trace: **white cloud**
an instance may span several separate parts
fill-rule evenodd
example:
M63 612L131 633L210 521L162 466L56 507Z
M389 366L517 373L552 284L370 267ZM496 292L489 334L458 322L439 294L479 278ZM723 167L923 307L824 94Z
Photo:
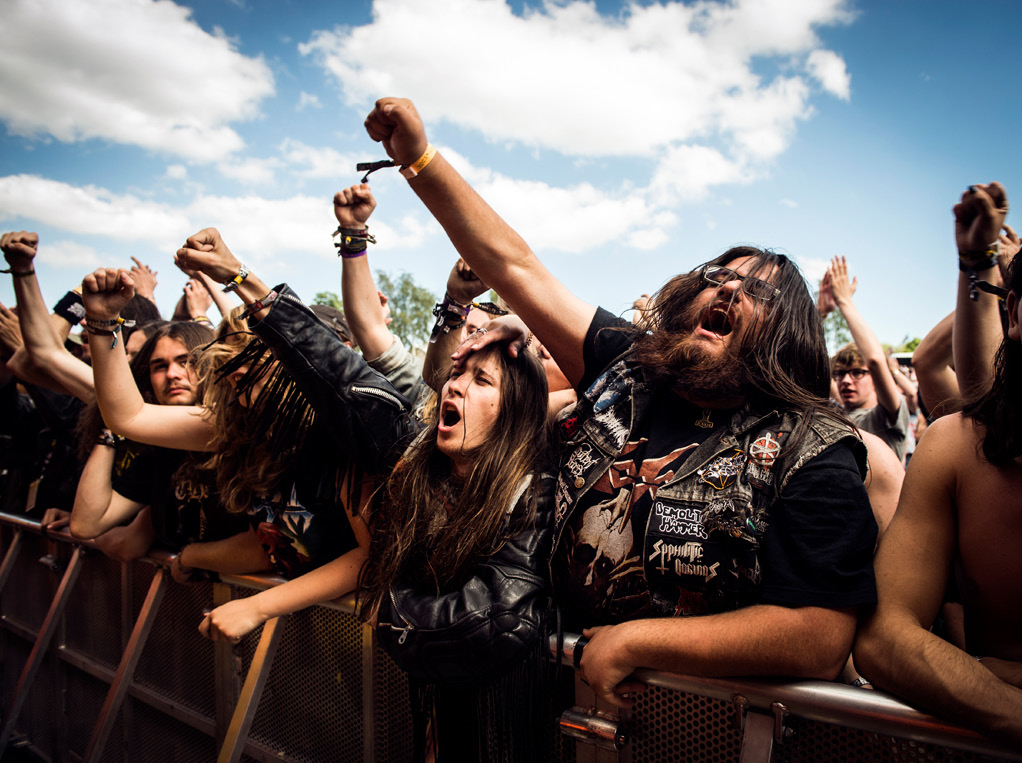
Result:
M61 230L79 234L104 236L120 241L140 240L163 243L180 241L182 230L189 230L191 225L186 214L170 206L143 200L131 195L119 195L94 186L78 187L32 175L0 176L0 216L7 219L24 218L41 222Z
M168 165L165 173L165 177L172 180L184 180L187 176L187 168L183 165L175 164L173 165Z
M321 109L322 105L318 96L302 91L300 94L297 110L301 111L309 107L314 108Z
M443 120L479 131L490 139L537 146L576 156L654 156L667 148L710 139L757 159L769 159L785 149L795 121L808 115L809 88L801 76L779 77L763 83L753 68L762 59L799 55L820 47L815 28L850 20L843 0L759 0L631 5L618 17L601 16L593 2L547 0L518 17L505 2L494 0L448 0L444 14L417 0L376 0L371 24L316 32L299 50L319 62L341 86L343 98L350 105L367 105L384 94L411 94L428 121ZM395 34L395 30L413 30L415 34Z
M268 185L274 182L276 170L282 166L281 160L272 157L263 159L251 157L242 159L221 162L217 166L220 173L226 177L236 180L243 184L250 185Z
M788 198L782 198L779 202L780 205L790 208L794 209L799 207L798 202Z
M831 50L813 50L808 57L806 64L807 72L828 92L843 100L850 100L850 78L844 60Z
M296 140L288 138L280 144L279 149L283 161L290 165L292 172L306 178L335 178L353 176L357 162L363 160L352 156L342 154L334 149L313 147Z
M148 2L137 0L6 0L4 7L5 42L0 48L0 117L12 133L32 137L51 135L64 143L99 138L202 161L218 160L244 147L241 138L228 124L257 117L259 102L274 92L273 76L262 58L243 57L223 35L204 32L191 17L191 10L167 0Z
M44 242L40 250L40 258L44 260L46 264L55 267L72 269L76 272L85 272L106 265L105 260L95 248L72 241L66 240L51 242Z
M830 264L829 260L821 258L814 258L797 256L794 258L802 270L810 286L813 291L817 290Z

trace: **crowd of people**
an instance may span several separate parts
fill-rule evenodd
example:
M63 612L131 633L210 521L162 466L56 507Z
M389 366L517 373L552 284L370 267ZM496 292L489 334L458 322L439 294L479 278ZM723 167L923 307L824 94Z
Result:
M764 248L735 247L636 301L633 314L622 317L583 302L549 272L525 243L437 152L410 100L379 100L365 123L458 251L423 362L388 329L387 299L376 290L367 259L375 200L365 181L334 196L344 310L306 305L285 283L271 288L233 254L215 228L193 233L173 257L188 279L171 321L162 321L153 301L156 275L147 265L95 270L51 310L44 304L33 264L46 253L34 233L12 231L0 240L17 299L15 311L0 305L3 509L34 512L48 531L64 527L120 561L143 557L155 543L175 552L170 574L182 584L220 573L275 572L287 582L196 616L202 635L235 643L268 619L352 592L395 663L409 674L418 759L543 760L549 707L522 695L548 696L554 676L544 656L549 633L582 631L580 676L606 703L627 709L644 686L632 677L639 667L706 676L763 675L839 680L863 689L880 688L1010 746L1022 745L1022 614L1004 586L1022 566L1013 550L1022 536L1022 409L1010 393L1020 383L1022 266L1014 267L1019 238L1005 222L1008 198L999 183L970 186L953 209L959 264L957 304L903 366L885 350L854 302L856 284L843 257L833 259L815 296L792 259ZM822 320L838 310L853 340L829 357ZM206 313L214 304L222 317L215 329ZM492 287L500 304L476 301Z

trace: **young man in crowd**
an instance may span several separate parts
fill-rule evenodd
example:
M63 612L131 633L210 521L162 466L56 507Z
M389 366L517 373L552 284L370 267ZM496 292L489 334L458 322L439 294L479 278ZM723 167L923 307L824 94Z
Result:
M875 562L879 603L856 638L855 659L860 672L876 685L936 713L1019 748L1022 743L1022 617L1012 584L1022 573L1022 435L1022 266L1015 260L1007 284L1008 329L995 358L992 387L968 400L961 412L935 420L920 443L906 477L897 513L880 545ZM993 270L988 243L996 241L1008 206L999 185L971 186L955 209L959 238L960 264L964 270ZM957 579L964 611L967 653L929 631L953 573Z
M365 123L370 136L382 144L476 274L503 296L541 340L579 393L579 405L558 424L562 442L551 569L555 592L573 627L583 626L591 639L580 662L583 677L603 700L625 708L640 685L626 679L639 667L699 675L763 674L834 678L849 656L858 606L875 601L871 564L876 528L862 481L864 450L859 440L827 403L829 364L818 314L800 273L789 258L749 247L733 249L702 267L673 279L653 299L642 330L580 300L550 274L525 243L471 188L427 141L423 124L410 101L390 98L379 100Z
M903 462L908 448L909 411L881 344L853 302L854 282L849 281L845 257L834 257L821 286L821 303L828 303L840 310L852 335L853 342L840 349L832 360L832 377L847 414L857 426L878 436L891 447Z

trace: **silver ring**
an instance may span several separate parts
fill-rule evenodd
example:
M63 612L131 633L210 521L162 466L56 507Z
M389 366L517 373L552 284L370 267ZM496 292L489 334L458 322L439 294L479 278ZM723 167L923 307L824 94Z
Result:
M484 334L487 333L488 329L481 327L477 329L474 333L480 334Z

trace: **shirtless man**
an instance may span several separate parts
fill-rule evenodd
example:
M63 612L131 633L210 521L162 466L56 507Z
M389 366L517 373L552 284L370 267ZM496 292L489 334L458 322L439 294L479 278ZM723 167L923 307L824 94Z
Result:
M937 420L919 444L908 471L896 515L881 542L875 563L879 604L859 632L854 655L858 669L879 688L889 690L929 710L1018 748L1022 743L1022 611L1013 585L1022 575L1022 449L1022 400L1017 396L1022 382L1022 264L1015 260L1007 283L1008 330L997 356L992 388L966 404L962 412ZM962 262L974 266L976 252L987 248L981 242L996 242L1007 206L1002 194L991 186L972 186L955 209ZM957 577L964 607L968 653L929 632L953 570Z

